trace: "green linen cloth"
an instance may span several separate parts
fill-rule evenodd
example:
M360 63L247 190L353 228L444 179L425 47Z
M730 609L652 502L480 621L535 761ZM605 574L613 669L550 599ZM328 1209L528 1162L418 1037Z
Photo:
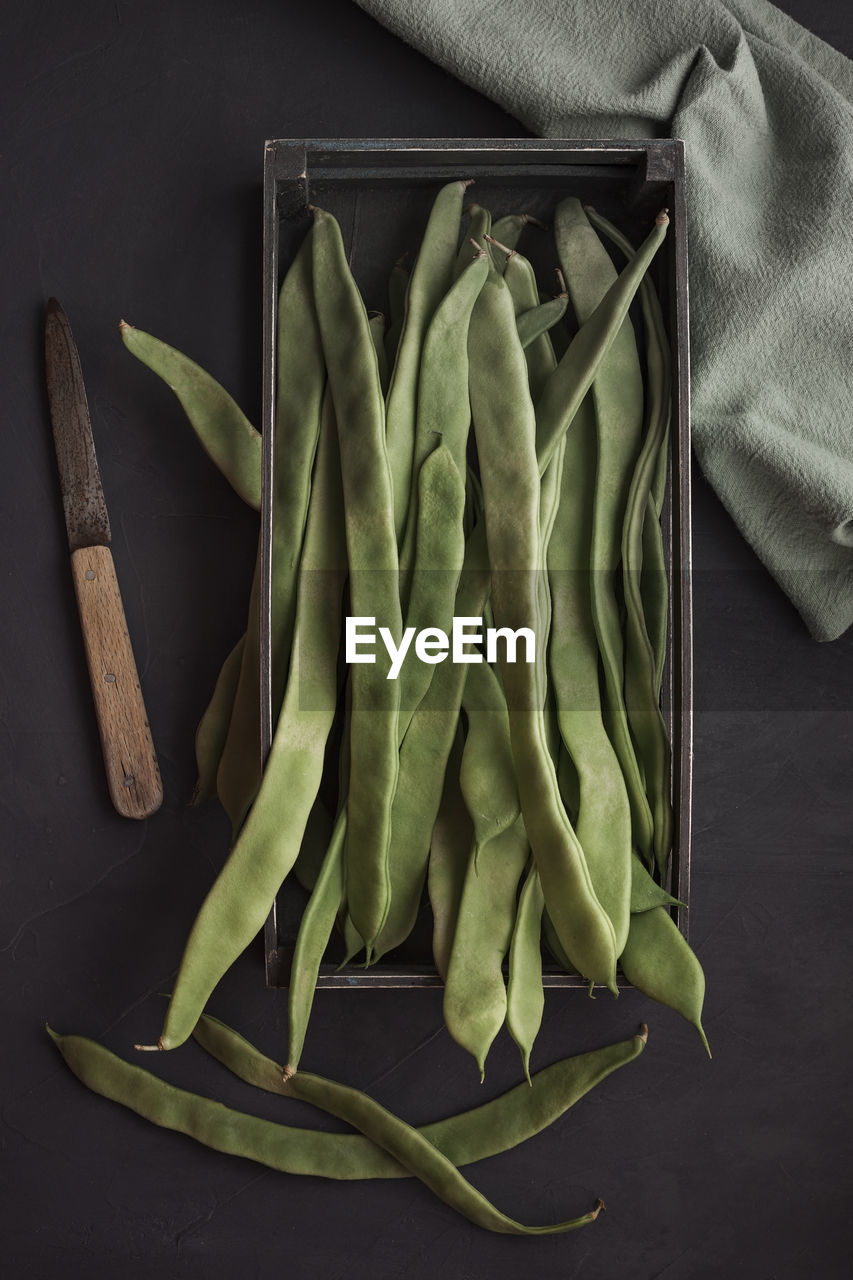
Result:
M496 102L540 136L574 138L675 136L685 141L689 230L693 439L701 468L739 527L819 640L836 639L853 620L853 63L763 0L464 0L356 0L359 5L405 41Z

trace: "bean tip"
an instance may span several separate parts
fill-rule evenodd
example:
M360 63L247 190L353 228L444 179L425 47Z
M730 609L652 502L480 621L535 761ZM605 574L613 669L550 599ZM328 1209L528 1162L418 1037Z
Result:
M487 256L487 252L473 237L469 237L469 242L474 246L477 251L474 257L475 260L483 258Z
M670 211L665 206L658 214L655 221L657 225L662 226L668 225L670 220L668 215Z
M700 1021L695 1024L703 1045L708 1055L709 1059L712 1059L712 1055L707 1037Z
M555 270L560 291L558 295L560 297L568 297L567 287L565 277L560 267L556 267Z
M605 1202L599 1197L596 1201L594 1208L591 1215L594 1221L602 1211L606 1210Z
M133 327L124 319L120 319L118 326L119 330L122 334Z
M296 1068L295 1068L288 1064L283 1068L281 1078L283 1084L287 1085L292 1078L296 1075Z
M526 225L530 224L544 231L548 231L548 225L543 221L533 215L526 213L521 213L521 222Z
M460 184L462 187L463 191L468 189L472 185L473 185L476 179L470 178L460 180Z
M137 1043L133 1046L135 1050L142 1052L148 1052L161 1051L165 1049L162 1037L160 1037L156 1044L141 1044Z
M644 1045L648 1042L648 1026L644 1022L640 1027L636 1037L641 1040Z

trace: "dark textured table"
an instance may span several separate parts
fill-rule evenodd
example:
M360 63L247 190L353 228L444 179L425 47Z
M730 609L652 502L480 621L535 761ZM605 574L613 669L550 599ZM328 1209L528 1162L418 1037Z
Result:
M410 1182L341 1184L297 1179L211 1152L86 1092L63 1066L41 1025L94 1035L128 1056L133 1041L155 1038L187 929L228 845L225 821L214 807L192 810L193 731L223 656L242 630L257 524L202 454L169 391L124 351L115 327L122 315L199 359L258 420L260 392L261 161L267 136L520 136L519 124L391 37L347 0L205 0L46 1L5 16L2 279L3 455L2 872L2 1254L5 1274L16 1277L363 1277L372 1280L501 1277L535 1271L546 1277L788 1280L848 1276L851 1247L851 895L853 633L828 647L815 644L697 473L695 493L695 824L692 939L709 978L705 1023L715 1054L709 1063L690 1028L633 992L589 1002L581 992L548 993L538 1064L652 1027L648 1051L545 1134L473 1171L477 1184L522 1221L559 1220L603 1194L609 1210L594 1227L574 1236L524 1240L487 1236ZM43 382L42 308L53 292L68 310L80 349L113 529L113 548L165 783L165 807L144 825L117 818L107 798L68 563ZM383 1102L418 1123L474 1104L518 1080L517 1051L503 1032L491 1053L486 1085L443 1028L439 990L320 993L304 1065L368 1089ZM253 945L219 986L211 1008L275 1055L286 1042L286 994L264 990L260 944ZM170 1080L271 1117L282 1115L280 1100L254 1094L191 1046L147 1063ZM853 53L853 14L843 5L786 0L782 7L848 54Z

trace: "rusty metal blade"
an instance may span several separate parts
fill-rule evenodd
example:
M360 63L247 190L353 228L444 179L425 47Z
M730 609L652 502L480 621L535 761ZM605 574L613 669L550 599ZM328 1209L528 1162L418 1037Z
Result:
M111 544L111 530L93 442L89 412L78 354L67 317L55 297L47 303L45 338L46 380L69 545L72 551L89 546Z

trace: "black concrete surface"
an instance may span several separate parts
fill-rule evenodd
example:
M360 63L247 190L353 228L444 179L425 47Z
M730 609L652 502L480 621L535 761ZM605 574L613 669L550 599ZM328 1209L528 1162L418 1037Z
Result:
M261 163L266 136L523 135L518 123L398 42L346 0L136 0L43 1L4 11L0 356L2 360L3 659L0 669L0 956L2 960L0 1268L5 1276L330 1280L475 1280L531 1274L586 1280L832 1280L851 1274L851 894L853 633L825 647L814 642L697 473L695 497L696 772L692 939L708 975L706 1026L715 1055L709 1063L690 1028L633 992L592 1002L578 992L548 994L538 1064L630 1034L643 1018L652 1028L647 1053L530 1144L472 1170L475 1183L517 1218L538 1223L579 1213L600 1193L609 1207L596 1226L574 1236L525 1240L487 1236L410 1182L342 1184L287 1177L197 1146L89 1093L66 1071L42 1025L93 1035L130 1057L133 1041L154 1039L187 930L228 845L225 822L214 808L191 809L193 731L222 658L243 627L257 525L199 450L170 392L124 351L115 326L121 316L186 350L215 374L257 421L260 396ZM68 565L42 371L42 308L51 293L66 306L80 349L114 535L113 549L167 791L163 811L142 825L116 817L107 798ZM517 1052L504 1034L494 1046L485 1085L443 1028L439 992L325 992L318 997L304 1065L362 1087L413 1122L468 1107L518 1080ZM223 980L211 1008L277 1057L285 1051L286 994L265 991L258 943ZM145 1063L170 1080L272 1118L283 1104L237 1083L193 1045ZM853 15L847 5L787 0L783 7L849 55L853 52Z

